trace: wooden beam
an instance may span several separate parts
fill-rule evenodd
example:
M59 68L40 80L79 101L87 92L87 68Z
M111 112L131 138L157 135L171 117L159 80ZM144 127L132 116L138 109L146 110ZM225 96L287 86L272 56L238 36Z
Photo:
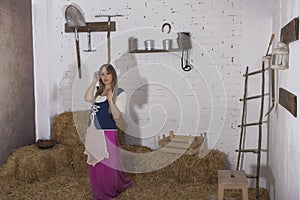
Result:
M279 88L279 104L285 108L295 117L297 117L297 96L286 90L282 88Z
M298 40L299 40L299 17L296 17L281 29L280 40L280 41L285 43L288 44L291 42Z
M88 30L89 28L91 32L99 32L116 31L116 23L112 21L109 26L108 22L87 22L86 25L87 26L79 27L78 32L88 32ZM65 32L75 32L75 31L74 27L69 27L66 22L65 25Z

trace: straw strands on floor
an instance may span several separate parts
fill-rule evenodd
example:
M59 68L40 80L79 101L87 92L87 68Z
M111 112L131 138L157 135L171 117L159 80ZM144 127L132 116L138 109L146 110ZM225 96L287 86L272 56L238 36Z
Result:
M0 199L7 200L30 200L34 199L53 200L53 199L60 200L70 199L77 200L92 200L92 198L86 161L86 156L83 154L84 148L82 144L84 137L89 111L75 112L76 113L68 112L56 116L53 128L54 135L51 137L59 142L52 149L39 149L35 144L16 149L0 169ZM223 153L213 150L202 159L197 155L183 155L178 159L166 167L149 173L126 173L135 182L133 187L128 189L117 198L118 200L137 199L189 199L206 200L212 194L217 194L217 170L225 168L226 157ZM121 148L127 151L139 153L153 152L150 148L133 145L126 145L121 142ZM124 165L136 165L136 169L145 162L153 163L160 159L148 157L147 161L129 160L123 159ZM225 195L233 197L241 197L241 191L226 191ZM269 200L268 194L264 188L261 192L261 200ZM250 200L255 200L255 189L249 189L249 194ZM166 156L166 154L156 154L159 156ZM123 134L120 130L118 134Z

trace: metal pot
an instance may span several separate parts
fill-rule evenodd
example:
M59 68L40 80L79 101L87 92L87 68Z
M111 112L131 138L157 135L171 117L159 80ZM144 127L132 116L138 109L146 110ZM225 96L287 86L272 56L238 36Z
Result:
M173 40L171 39L167 39L163 40L163 49L168 50L169 50L173 48Z
M145 43L145 49L148 50L154 50L155 46L155 41L153 40L147 40L143 42Z

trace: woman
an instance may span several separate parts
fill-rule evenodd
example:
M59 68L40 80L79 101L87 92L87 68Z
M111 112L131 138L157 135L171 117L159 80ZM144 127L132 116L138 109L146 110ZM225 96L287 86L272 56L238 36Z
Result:
M93 80L86 92L84 101L93 102L88 131L87 132L85 144L86 149L85 152L88 156L88 160L91 186L92 186L92 192L95 199L100 200L104 200L111 199L116 197L127 188L133 185L131 181L123 172L120 158L118 141L116 127L116 123L114 119L120 118L121 114L125 109L125 105L126 95L122 89L117 89L117 76L114 67L110 64L104 64L99 71L94 73ZM99 86L95 92L96 82L99 82Z

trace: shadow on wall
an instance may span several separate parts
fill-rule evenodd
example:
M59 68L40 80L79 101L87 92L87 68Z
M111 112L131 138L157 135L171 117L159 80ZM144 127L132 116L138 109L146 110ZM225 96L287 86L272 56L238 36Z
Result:
M59 113L66 111L70 111L72 110L73 98L73 94L74 84L76 80L78 75L77 69L76 63L69 65L68 69L65 72L63 78L59 84L58 90L59 98Z
M269 192L270 198L270 200L274 200L276 199L275 195L276 193L274 192L276 192L275 188L276 182L272 171L270 167L268 167L267 176L268 174L267 179L267 188Z
M142 145L143 140L142 131L143 133L138 113L138 109L141 108L148 103L148 98L149 88L147 80L141 76L139 70L138 65L136 59L134 55L130 53L126 53L121 56L114 61L118 76L119 87L123 88L127 94L126 111L124 115L124 119L126 120L127 125L127 129L122 131L126 132L125 136L125 140L127 144L133 144Z
M267 166L265 165L260 165L260 174L259 178L260 182L259 184L261 188L264 185L266 184L262 183L263 181L268 180L268 170L269 170ZM256 175L257 167L257 165L251 165L249 172L249 175ZM252 179L248 179L248 182L251 187L256 187L256 179L254 178L250 178ZM246 173L248 174L247 171Z

